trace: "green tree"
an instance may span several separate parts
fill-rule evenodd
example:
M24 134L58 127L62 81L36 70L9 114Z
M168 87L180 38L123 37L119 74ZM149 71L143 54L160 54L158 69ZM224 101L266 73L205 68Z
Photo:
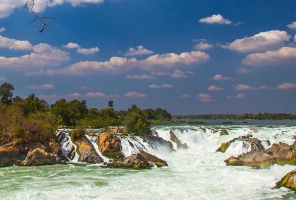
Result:
M6 104L10 104L12 101L13 94L12 91L14 90L14 86L11 84L6 82L4 83L0 86L0 99L2 103Z
M127 129L128 134L129 133L133 133L137 135L145 135L150 134L150 126L151 126L148 120L148 116L146 112L137 107L133 106L131 110L130 108L129 111L125 117L123 122Z
M109 101L108 102L108 107L113 108L113 101L111 100Z

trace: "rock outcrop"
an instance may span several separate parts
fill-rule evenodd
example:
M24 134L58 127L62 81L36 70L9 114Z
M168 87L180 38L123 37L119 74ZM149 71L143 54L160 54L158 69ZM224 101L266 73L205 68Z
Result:
M284 176L280 181L276 183L276 188L285 187L292 190L296 191L296 169L295 169L291 171Z
M78 154L80 155L79 160L79 161L83 162L92 163L99 163L103 162L103 160L98 154L90 141L84 136L81 141L77 143L78 145Z
M140 154L138 153L139 154L134 154L125 158L120 159L118 160L114 160L108 163L106 163L107 165L108 166L120 168L125 168L142 169L150 169L151 167L150 163Z
M188 147L186 143L181 143L181 141L180 141L172 130L171 129L169 133L170 135L170 140L177 144L177 147L181 149L187 149Z
M159 158L144 151L140 150L139 153L140 154L148 161L154 164L158 167L168 166L167 162Z
M51 153L47 153L44 149L40 148L36 148L35 150L29 151L25 159L25 160L20 163L20 166L27 166L44 165L51 165L60 163L60 159L57 154Z
M233 142L238 141L242 141L251 145L251 150L260 151L264 151L265 149L261 141L257 138L253 138L251 134L249 134L245 136L241 136L233 139L227 142L221 144L221 146L216 150L224 153Z
M124 156L121 151L121 142L119 138L116 135L108 133L101 133L103 134L99 134L97 143L98 145L99 150L101 151L103 155L109 158L114 158L118 159L119 158L123 158Z
M173 146L171 142L163 139L163 138L156 136L145 136L147 137L143 138L143 141L148 143L153 149L156 149L161 148L167 150L168 152L172 152L174 151Z
M271 147L264 151L253 150L245 154L240 155L236 157L235 156L231 156L231 157L225 160L226 164L229 165L244 165L259 168L264 168L268 167L273 164L285 165L286 164L296 165L296 141L291 145L290 145L283 143L273 144Z

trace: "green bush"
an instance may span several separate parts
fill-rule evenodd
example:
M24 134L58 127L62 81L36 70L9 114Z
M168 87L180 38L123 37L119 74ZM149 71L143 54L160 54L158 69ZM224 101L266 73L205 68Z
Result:
M127 129L127 133L133 133L137 135L145 135L150 134L150 127L151 125L148 119L147 113L138 108L130 111L129 112L125 117L124 122L123 122Z

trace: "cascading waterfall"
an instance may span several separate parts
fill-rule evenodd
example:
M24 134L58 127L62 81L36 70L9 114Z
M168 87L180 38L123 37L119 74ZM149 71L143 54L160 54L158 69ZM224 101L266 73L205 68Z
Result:
M86 135L86 137L93 146L96 151L96 152L104 161L105 162L109 162L109 158L105 157L101 152L98 147L97 143L98 135L94 135L92 136Z
M73 143L69 134L69 133L63 130L58 130L56 134L58 140L60 144L62 153L62 156L66 157L70 162L78 162L79 156L77 152L77 146Z

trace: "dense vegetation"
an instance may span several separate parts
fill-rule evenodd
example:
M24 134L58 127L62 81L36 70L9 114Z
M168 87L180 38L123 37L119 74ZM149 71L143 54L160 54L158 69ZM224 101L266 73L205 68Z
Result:
M172 116L172 118L177 119L214 119L233 120L279 120L296 120L296 114L278 113L262 113L254 114L250 113L247 113L243 114L213 114L193 115L176 115Z
M149 134L151 122L165 123L171 121L171 115L165 109L157 108L155 110L151 109L141 109L134 105L126 111L121 110L117 111L113 109L113 101L108 101L107 107L99 109L95 108L87 108L87 103L84 99L80 101L75 99L70 101L63 99L58 100L54 104L50 105L44 100L39 98L32 94L25 98L22 98L18 96L13 97L14 86L9 83L5 83L0 86L0 141L5 140L2 138L11 138L17 141L23 142L35 140L47 140L54 136L53 134L56 128L60 126L72 128L76 128L76 132L72 132L74 137L78 137L83 133L81 129L83 127L99 128L112 125L124 125L127 127L128 133L133 133L141 135L145 134Z

